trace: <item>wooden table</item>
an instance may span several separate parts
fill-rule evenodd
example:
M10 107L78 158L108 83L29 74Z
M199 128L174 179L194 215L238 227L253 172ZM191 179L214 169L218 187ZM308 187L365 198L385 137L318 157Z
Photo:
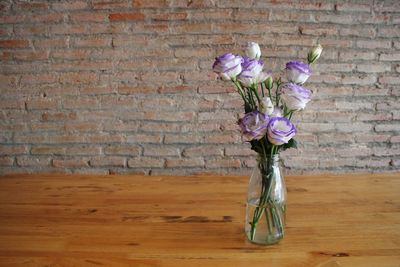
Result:
M285 239L276 246L258 246L247 242L243 230L244 224L245 202L248 177L178 177L30 175L6 176L0 177L0 266L189 266L268 266L321 266L325 267L340 266L400 266L400 174L384 175L330 176L309 176L287 177L288 194L287 230Z

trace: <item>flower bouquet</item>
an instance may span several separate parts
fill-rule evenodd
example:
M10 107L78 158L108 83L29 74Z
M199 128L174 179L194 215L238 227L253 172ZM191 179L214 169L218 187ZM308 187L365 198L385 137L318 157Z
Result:
M245 114L238 122L239 126L244 137L250 144L252 149L257 153L257 165L252 174L250 179L247 203L245 232L251 242L261 244L271 244L279 242L284 236L286 205L286 189L279 165L279 153L289 148L297 148L297 143L294 138L297 132L295 125L291 121L292 117L295 112L302 110L311 99L312 91L302 86L311 75L311 66L321 55L322 47L319 45L308 53L308 64L298 61L289 61L285 67L287 82L280 77L273 78L272 73L264 70L264 62L260 60L261 54L259 44L250 41L245 48L245 57L228 53L217 57L213 65L213 70L224 80L233 82L244 103Z

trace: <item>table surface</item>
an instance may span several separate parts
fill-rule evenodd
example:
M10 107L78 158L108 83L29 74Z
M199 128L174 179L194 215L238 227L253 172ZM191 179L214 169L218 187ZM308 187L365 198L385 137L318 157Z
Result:
M288 197L286 237L278 245L260 246L249 243L243 233L248 177L194 176L188 177L156 176L103 176L53 175L17 175L0 177L0 266L234 266L320 266L324 267L341 266L400 266L400 174L387 174L344 176L287 176Z

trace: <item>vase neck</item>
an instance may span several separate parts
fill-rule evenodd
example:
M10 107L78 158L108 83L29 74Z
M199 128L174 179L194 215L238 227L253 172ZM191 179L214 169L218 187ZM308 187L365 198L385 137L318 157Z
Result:
M278 164L280 159L279 154L274 154L273 156L269 155L266 157L265 157L261 155L258 156L258 160L260 161L264 161L271 162L273 165Z

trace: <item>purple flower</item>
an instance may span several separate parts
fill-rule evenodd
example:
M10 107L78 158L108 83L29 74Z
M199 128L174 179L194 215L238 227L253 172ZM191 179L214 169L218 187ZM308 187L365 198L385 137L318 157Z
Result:
M294 83L301 84L302 84L309 78L311 74L311 70L308 64L298 61L291 61L286 64L286 73L288 80Z
M241 63L243 62L243 58L241 56L237 56L230 53L227 53L217 58L216 59L212 67L214 72L218 73L224 80L229 80L235 77L240 73L241 73L242 69Z
M252 112L246 113L243 118L239 120L239 125L241 129L242 133L249 141L254 139L258 140L260 139L266 134L269 118L268 116L258 111L254 111Z
M239 79L245 86L249 87L253 84L258 82L259 77L267 79L269 75L265 75L261 74L263 69L264 63L262 60L252 59L245 57L242 64L242 71L239 76ZM266 77L263 76L268 76Z
M286 84L280 88L281 99L282 101L289 110L297 110L304 109L307 103L311 100L312 92L309 90L293 83L288 83Z
M275 117L270 119L268 126L267 132L268 140L273 144L277 145L281 145L289 142L290 139L294 137L297 132L297 131L294 125L287 118L281 117Z

